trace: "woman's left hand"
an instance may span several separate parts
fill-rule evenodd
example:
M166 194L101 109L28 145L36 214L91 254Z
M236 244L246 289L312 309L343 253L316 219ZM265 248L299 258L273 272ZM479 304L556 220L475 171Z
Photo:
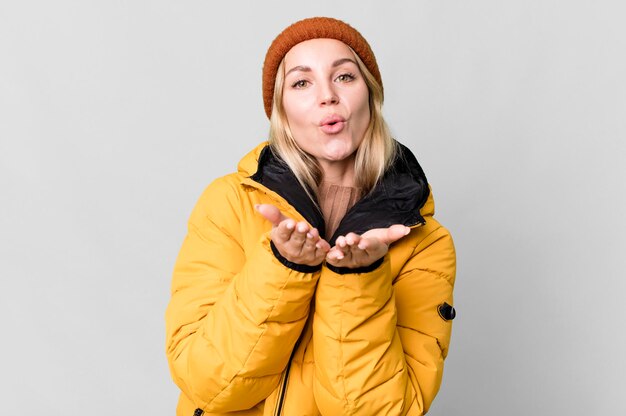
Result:
M388 251L389 245L405 236L410 232L410 228L400 224L396 224L386 228L381 228L369 230L360 236L354 233L350 233L345 236L341 236L337 238L335 246L327 253L326 262L336 267L343 267L352 268L367 267L385 255Z

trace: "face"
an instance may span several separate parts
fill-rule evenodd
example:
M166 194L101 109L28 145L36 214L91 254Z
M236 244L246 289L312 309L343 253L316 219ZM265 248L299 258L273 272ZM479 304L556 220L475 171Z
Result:
M285 55L284 62L285 76L282 103L293 137L302 150L315 157L323 169L332 164L347 164L353 160L355 152L363 140L370 120L369 97L368 88L356 62L354 55L348 46L340 41L332 39L314 39L297 44Z

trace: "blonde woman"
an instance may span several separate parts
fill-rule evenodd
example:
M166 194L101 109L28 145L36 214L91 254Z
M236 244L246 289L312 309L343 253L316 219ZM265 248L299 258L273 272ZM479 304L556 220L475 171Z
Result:
M449 232L433 218L434 204L424 173L411 152L391 138L381 112L383 97L382 81L373 52L362 35L346 23L332 18L310 18L292 24L275 39L266 55L263 71L263 98L270 125L269 143L262 143L239 162L238 171L213 181L201 196L189 220L188 232L175 266L171 300L166 313L167 354L174 381L181 391L177 415L425 415L439 388L454 316L452 292L455 276L455 251Z

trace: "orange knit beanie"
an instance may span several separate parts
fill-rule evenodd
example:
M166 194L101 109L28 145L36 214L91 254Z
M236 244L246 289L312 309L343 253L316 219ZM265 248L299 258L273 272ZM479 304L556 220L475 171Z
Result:
M382 87L382 81L374 54L364 37L355 29L343 21L326 17L314 17L299 21L289 26L275 38L268 50L264 61L262 82L264 106L268 119L271 115L275 81L278 68L283 58L292 47L301 42L308 40L320 38L327 38L339 40L352 48Z

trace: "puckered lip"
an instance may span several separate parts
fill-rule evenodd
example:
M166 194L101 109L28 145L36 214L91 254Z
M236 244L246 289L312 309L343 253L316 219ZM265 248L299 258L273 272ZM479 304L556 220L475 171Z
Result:
M334 114L326 117L325 117L320 121L319 126L332 125L341 122L345 122L346 120L345 118L339 115L335 114Z

